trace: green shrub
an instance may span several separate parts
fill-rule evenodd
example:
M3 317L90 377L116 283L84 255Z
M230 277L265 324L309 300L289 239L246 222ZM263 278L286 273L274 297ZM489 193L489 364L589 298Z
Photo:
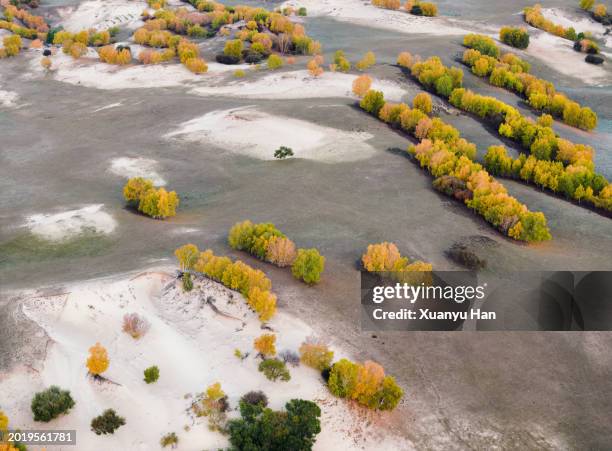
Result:
M374 90L369 90L364 96L360 103L360 107L369 113L377 117L384 103L384 96L382 92Z
M36 393L31 403L31 408L34 417L34 421L48 422L62 414L67 413L75 404L68 390L62 390L57 386L52 386L44 391Z
M500 56L500 51L493 39L487 36L478 34L469 34L464 37L463 44L466 47L475 49L481 52L482 54L497 58Z
M298 10L298 16L307 16L307 11L306 7L300 7Z
M278 159L284 159L288 157L293 156L294 154L292 149L285 146L282 146L274 152L274 157Z
M500 31L500 40L505 43L513 47L521 49L526 49L529 44L529 35L527 31L523 28L502 27Z
M160 441L160 445L164 448L168 446L175 448L179 441L178 437L174 431L163 436Z
M289 381L291 377L289 371L288 371L284 362L280 360L276 359L266 359L261 362L258 367L259 371L264 373L265 376L270 380L275 381L279 379L283 381Z
M294 277L303 281L309 284L315 284L319 282L321 273L324 271L325 263L325 257L321 256L317 249L311 248L313 249L298 249L297 256L292 266L292 273Z
M155 382L159 379L160 371L159 373L159 368L156 366L152 366L144 370L144 381L148 384L150 384Z
M278 69L278 68L282 67L284 63L283 59L279 56L275 54L271 54L268 58L267 63L268 68L272 70Z
M190 273L185 272L182 276L182 283L183 289L186 293L187 292L191 291L193 288L193 283L192 278Z
M122 426L126 424L125 419L117 415L113 409L107 409L99 416L94 418L91 423L91 430L97 434L95 435L109 434L113 434L115 430Z

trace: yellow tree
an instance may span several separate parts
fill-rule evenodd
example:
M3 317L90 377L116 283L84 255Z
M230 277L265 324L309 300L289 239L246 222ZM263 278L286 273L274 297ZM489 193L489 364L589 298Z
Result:
M330 368L334 353L334 352L330 350L326 344L318 342L305 342L299 347L300 360L306 365L321 371L325 369Z
M276 311L276 296L268 290L264 290L259 287L255 286L248 292L248 304L258 313L260 321L266 321L272 318Z
M274 236L269 241L266 251L266 260L280 267L290 266L296 258L297 253L295 244L289 238Z
M186 244L175 250L175 255L179 263L181 269L184 270L193 269L194 266L200 254L197 246L193 244Z
M254 348L266 358L273 357L276 355L276 346L275 348L276 336L273 334L263 334L254 340Z
M369 245L366 252L362 257L362 262L366 271L392 271L403 265L407 262L405 258L402 258L398 249L395 244L387 242Z
M99 375L107 370L109 365L109 360L107 350L98 342L88 350L90 354L87 360L86 365L90 373L94 375Z
M359 365L356 381L353 393L351 395L352 399L356 399L361 403L367 405L369 400L377 393L384 379L385 375L383 367L377 363L372 361L366 361L363 365Z
M369 76L364 74L356 78L353 82L352 87L353 93L359 97L362 97L369 91L372 84L372 80Z
M427 114L431 113L432 109L432 101L430 95L427 93L423 92L416 95L413 100L413 108L420 109L423 113Z
M9 421L8 417L4 412L0 410L0 431L6 431L8 428Z

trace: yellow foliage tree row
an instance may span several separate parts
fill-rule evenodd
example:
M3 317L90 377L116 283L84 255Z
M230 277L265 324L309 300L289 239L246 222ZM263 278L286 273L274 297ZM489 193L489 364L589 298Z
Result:
M175 254L183 270L191 270L201 273L233 290L239 291L245 298L248 304L259 316L260 320L267 321L273 316L276 310L276 297L271 291L271 282L262 271L253 268L239 260L234 262L228 257L215 256L212 250L200 252L194 244L188 244L176 249Z

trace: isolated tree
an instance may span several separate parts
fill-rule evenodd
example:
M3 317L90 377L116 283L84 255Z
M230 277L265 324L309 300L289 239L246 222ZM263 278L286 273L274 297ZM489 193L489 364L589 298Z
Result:
M150 324L145 318L141 316L136 313L129 313L124 315L123 320L123 331L129 334L133 338L137 339L141 337L149 330Z
M291 379L290 372L287 370L285 362L275 358L271 359L266 359L261 362L258 366L258 370L263 373L270 380L275 381L279 379L282 381L288 381Z
M160 443L161 447L164 448L168 446L171 446L172 450L176 448L179 442L178 436L177 436L175 432L172 432L165 435L161 438Z
M413 59L412 55L408 52L401 52L398 56L397 60L397 64L402 67L409 68L411 68L413 63Z
M90 354L87 360L86 365L90 373L95 376L99 375L107 370L109 365L109 360L107 350L98 342L88 350Z
M369 91L372 84L372 78L365 74L358 77L353 81L352 88L353 93L359 97L362 97Z
M109 434L113 434L115 430L122 426L126 424L125 419L117 414L114 409L107 409L99 416L94 418L91 423L91 430L97 434L95 435Z
M254 348L265 358L274 357L276 354L276 346L275 348L276 336L273 334L263 334L254 340Z
M367 69L375 64L376 64L376 57L373 51L368 51L361 60L357 62L355 66L358 70L362 71Z
M72 398L69 391L65 390L61 390L58 386L51 386L49 389L36 393L31 403L31 409L33 413L34 421L47 422L69 411L76 404Z
M159 368L156 366L153 366L146 368L143 373L144 375L144 381L148 384L150 384L155 382L159 379L160 371L159 373Z

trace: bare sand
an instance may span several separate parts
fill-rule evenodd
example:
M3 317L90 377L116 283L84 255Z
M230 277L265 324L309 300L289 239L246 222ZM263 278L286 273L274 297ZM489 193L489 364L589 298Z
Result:
M121 157L111 160L109 171L114 174L118 175L127 179L135 177L141 177L150 179L155 186L165 186L166 182L158 172L157 173L158 162L154 160L141 157Z
M73 284L51 294L32 293L23 300L22 311L43 329L49 340L44 360L30 367L18 367L0 376L2 407L14 423L26 429L76 429L79 451L96 451L102 449L146 450L159 449L160 436L173 431L179 436L179 450L224 449L228 444L226 436L209 430L206 418L196 418L188 411L194 395L203 392L209 384L220 382L234 410L241 395L251 390L262 390L267 394L272 408L280 410L289 399L296 398L315 400L322 409L322 428L315 445L315 450L400 450L413 449L410 443L385 430L384 423L385 414L376 414L377 420L369 421L369 414L362 409L330 395L318 372L305 366L290 367L290 382L271 382L256 369L259 361L252 349L253 339L263 333L258 319L247 307L241 295L207 279L196 281L196 289L186 295L178 282L165 270L153 270L142 273ZM33 393L53 384L69 390L77 404L68 414L44 424L33 423L29 406ZM309 325L280 311L269 323L277 337L277 350L295 350L313 333ZM110 382L97 382L88 377L85 365L89 347L99 341L108 350L110 365L104 375ZM114 408L128 423L109 436L98 436L89 430L90 420L108 408ZM150 324L150 330L137 341L122 331L122 316L134 312L144 316ZM143 370L153 364L160 368L160 379L150 386L143 381ZM217 309L239 319L219 315L201 301L213 297ZM250 354L244 361L234 356L235 348ZM231 410L228 417L237 417L238 411ZM342 352L336 348L336 357L343 357Z
M73 237L86 231L93 231L100 233L109 234L113 232L117 224L114 218L104 210L104 204L93 204L81 208L53 213L42 213L29 216L24 226L30 229L33 234L43 239L51 241L59 241Z
M370 158L375 154L375 149L365 141L372 138L371 134L360 132L349 132L323 126L307 121L269 114L254 107L242 107L234 109L214 111L179 125L176 130L165 135L167 139L177 138L193 142L210 143L227 149L233 152L264 160L274 160L274 151L282 146L290 147L294 153L294 157L309 159L330 163L352 161Z

